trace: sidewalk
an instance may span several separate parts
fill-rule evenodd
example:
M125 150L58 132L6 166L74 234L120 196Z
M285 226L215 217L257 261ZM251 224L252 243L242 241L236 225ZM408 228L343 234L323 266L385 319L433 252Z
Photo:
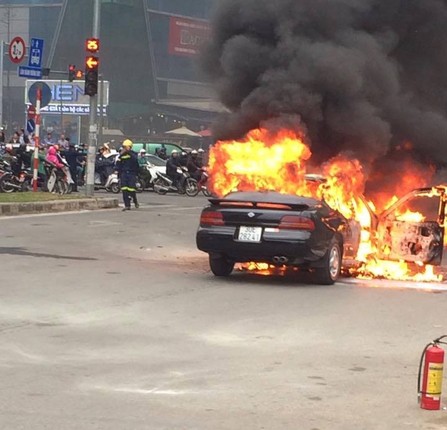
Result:
M76 199L33 202L7 203L0 203L0 216L47 213L62 212L86 210L93 210L117 208L119 202L118 198L100 198L94 197L96 198L82 198Z

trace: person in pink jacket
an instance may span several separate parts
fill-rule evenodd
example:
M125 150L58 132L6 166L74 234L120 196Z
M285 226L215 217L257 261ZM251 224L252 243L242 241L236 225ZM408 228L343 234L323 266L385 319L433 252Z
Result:
M56 166L57 168L62 169L65 167L64 165L61 161L58 154L58 145L52 145L48 150L47 157L46 155L46 160Z

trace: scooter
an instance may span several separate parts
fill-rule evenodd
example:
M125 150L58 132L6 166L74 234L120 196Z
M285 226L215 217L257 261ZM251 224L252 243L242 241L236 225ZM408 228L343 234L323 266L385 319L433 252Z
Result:
M180 188L174 184L172 179L171 179L166 175L156 171L157 177L154 183L154 190L157 194L164 195L169 191L174 191L180 194L186 193L189 197L193 197L197 195L199 191L198 185L196 180L192 178L185 168L179 169L178 168L178 172L182 174L182 178L180 182L183 184Z
M101 175L97 172L95 172L95 189L103 189L107 191L107 192L111 192L116 194L120 192L120 185L118 177L118 175L114 172L110 174L105 182L105 183L101 179Z

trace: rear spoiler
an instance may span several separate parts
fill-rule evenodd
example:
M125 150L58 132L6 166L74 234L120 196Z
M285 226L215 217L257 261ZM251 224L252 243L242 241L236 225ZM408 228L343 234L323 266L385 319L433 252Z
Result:
M269 202L249 201L237 200L219 199L213 198L208 200L212 205L224 207L247 208L268 209L304 211L308 210L311 208L309 205L302 203L281 203Z

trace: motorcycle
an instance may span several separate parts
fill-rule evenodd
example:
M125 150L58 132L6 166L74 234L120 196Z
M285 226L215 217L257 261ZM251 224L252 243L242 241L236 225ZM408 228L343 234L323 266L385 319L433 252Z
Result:
M46 173L47 180L46 187L49 192L59 194L70 194L72 191L72 185L74 182L72 179L69 169L68 164L64 158L60 157L61 160L64 165L64 168L58 168L52 163L46 160L45 159L44 165Z
M120 185L118 177L116 173L114 173L114 168L118 154L112 154L107 157L97 158L95 165L95 169L94 186L96 190L101 189L111 192L116 194L120 192Z
M32 183L33 177L30 171L21 171L18 176L15 175L11 172L6 172L1 176L0 181L0 189L2 192L9 193L16 191L22 191L20 192L30 191L32 188Z
M157 168L153 165L149 163L140 167L137 183L137 192L139 183L142 190L154 188L154 184L157 178L158 178L157 173Z
M105 182L104 181L101 177L101 175L97 172L95 172L95 189L104 189L108 192L111 192L116 194L120 192L120 185L118 177L119 176L115 173L111 173L107 178Z
M201 168L201 177L198 183L199 191L203 191L202 192L205 197L211 197L211 195L212 195L207 186L208 182L209 175L206 167Z
M157 177L154 182L154 190L157 194L164 195L169 191L174 191L180 194L185 194L190 197L194 197L198 194L199 190L197 181L193 179L185 168L179 168L178 171L182 176L180 182L183 186L179 187L173 182L173 180L166 175L156 171Z
M7 193L10 193L16 191L28 191L32 189L32 174L30 170L21 170L17 175L13 173L10 163L4 160L0 160L0 191Z

